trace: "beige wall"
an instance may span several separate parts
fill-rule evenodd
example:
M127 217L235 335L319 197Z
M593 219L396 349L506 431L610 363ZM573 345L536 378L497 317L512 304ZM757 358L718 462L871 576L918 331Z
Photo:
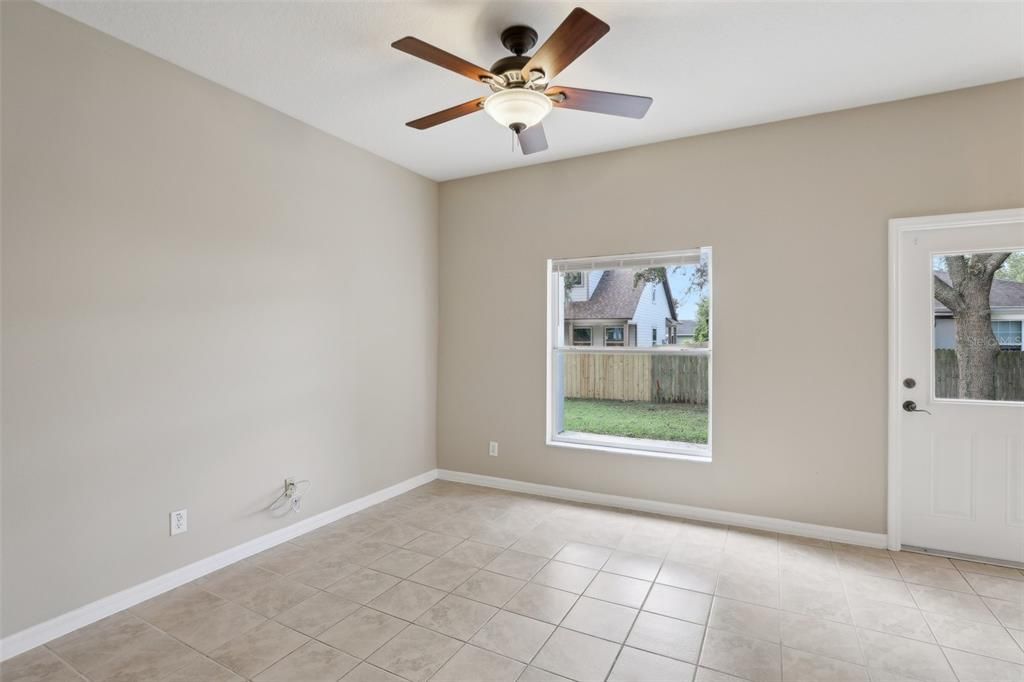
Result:
M534 482L877 532L885 532L887 349L887 220L898 217L1024 206L1024 80L682 140L445 183L441 188L441 317L438 443L439 467ZM545 259L677 249L700 246L714 247L714 460L711 464L643 458L545 447ZM500 441L500 457L487 457L487 441ZM514 334L494 333L512 326Z
M437 298L437 185L35 4L4 2L2 6L3 342L3 634L8 634L334 506L434 468ZM274 520L263 510L289 475L313 480L302 514ZM183 507L190 511L190 532L168 538L168 512Z

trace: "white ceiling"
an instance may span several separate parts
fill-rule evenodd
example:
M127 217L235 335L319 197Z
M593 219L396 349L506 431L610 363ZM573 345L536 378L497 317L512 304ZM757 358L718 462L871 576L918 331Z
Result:
M642 121L557 109L545 121L550 150L527 157L513 151L511 135L481 112L423 132L405 127L404 122L487 93L483 86L388 47L395 39L411 34L484 67L506 54L497 38L503 27L522 22L537 28L542 42L575 4L563 2L321 2L44 0L45 4L131 44L437 181L736 127L926 94L1024 76L1024 2L941 2L748 3L726 2L595 2L582 5L611 25L611 32L555 79L555 84L652 96L655 103Z

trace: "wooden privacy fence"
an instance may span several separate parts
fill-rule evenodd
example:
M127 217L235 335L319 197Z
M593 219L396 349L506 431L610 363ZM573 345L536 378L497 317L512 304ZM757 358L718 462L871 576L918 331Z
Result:
M996 389L995 400L1012 401L1024 401L1024 352L1016 351L1001 351L996 359L995 379ZM958 386L959 372L956 351L949 349L935 349L936 398L959 398Z
M630 354L570 352L564 354L564 397L647 402L679 402L695 404L707 404L708 380L708 355L678 354L669 352L639 353Z

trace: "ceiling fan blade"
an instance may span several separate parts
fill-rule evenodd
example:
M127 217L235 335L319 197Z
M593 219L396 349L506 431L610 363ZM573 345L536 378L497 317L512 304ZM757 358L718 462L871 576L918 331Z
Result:
M524 156L549 149L544 129L542 123L536 123L517 135L519 143Z
M486 78L495 78L491 72L414 37L408 36L392 43L392 47L399 50L479 82Z
M525 79L530 80L532 70L541 70L549 81L587 50L611 29L607 24L581 8L575 8L536 52L522 69Z
M486 97L482 97L445 109L406 123L407 126L420 130L424 130L472 113L483 110L483 103Z
M643 118L653 102L653 98L640 96L559 86L554 86L545 92L552 100L554 106L638 119ZM559 95L565 96L559 102Z

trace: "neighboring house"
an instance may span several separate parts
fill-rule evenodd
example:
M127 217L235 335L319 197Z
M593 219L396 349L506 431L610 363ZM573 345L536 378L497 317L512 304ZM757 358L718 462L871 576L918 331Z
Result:
M629 270L606 270L566 273L566 283L569 288L565 309L566 343L574 346L649 347L675 343L676 310L668 281L657 284L640 282L634 287L634 272Z
M990 295L990 304L992 311L992 325L994 334L1003 350L1024 350L1024 297L1024 283L1008 280L994 279ZM935 349L956 349L956 322L950 310L936 300L934 303ZM951 282L948 273L936 270L935 275L947 283Z
M692 343L697 323L696 320L680 320L672 322L666 320L667 324L670 324L670 334L673 326L675 330L675 343L681 345Z

